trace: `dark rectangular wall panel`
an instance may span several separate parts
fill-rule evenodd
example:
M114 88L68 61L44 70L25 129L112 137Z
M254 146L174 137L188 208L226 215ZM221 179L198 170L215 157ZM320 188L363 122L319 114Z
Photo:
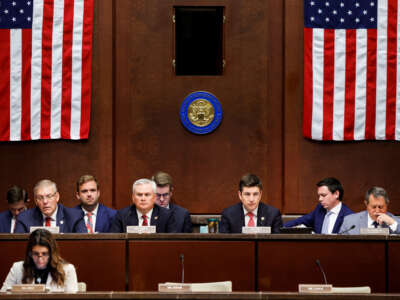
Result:
M232 281L233 291L250 291L254 290L255 279L254 274L255 267L254 262L254 242L216 241L130 241L129 244L129 290L134 291L157 291L158 287L158 283L171 282L181 282L181 262L180 255L184 254L185 276L185 282L190 283L195 283L221 281Z
M87 286L87 291L121 291L125 290L125 278L126 262L125 240L73 240L71 241L63 240L58 241L62 256L76 267L79 282L85 282Z
M264 201L281 207L281 108L281 28L272 23L272 16L282 14L282 1L249 0L223 1L143 0L117 0L116 5L116 97L115 148L116 197L118 209L130 203L131 185L134 180L143 177L149 177L159 169L172 174L175 185L174 199L177 203L187 208L192 213L219 213L224 208L238 201L237 193L239 178L249 171L260 176L264 184ZM224 55L226 66L222 76L176 76L172 63L174 56L174 42L173 6L223 6L226 18L224 26ZM223 121L215 132L201 136L190 133L181 125L179 111L185 97L195 91L208 91L217 97L222 105Z
M298 240L294 241L272 241L258 242L258 286L260 291L286 291L297 292L299 283L310 284L324 284L323 276L316 262L318 258L326 274L328 283L336 287L366 286L370 286L373 293L381 293L385 292L386 271L385 264L385 243L376 241L305 241Z
M399 255L400 251L400 241L398 240L396 241L390 241L388 244L388 279L389 277L388 284L388 292L391 293L400 293L400 287L398 277L398 275L400 271L400 259Z
M7 275L11 268L14 262L24 260L25 256L26 248L26 240L1 240L0 249L0 284L2 285L5 280Z

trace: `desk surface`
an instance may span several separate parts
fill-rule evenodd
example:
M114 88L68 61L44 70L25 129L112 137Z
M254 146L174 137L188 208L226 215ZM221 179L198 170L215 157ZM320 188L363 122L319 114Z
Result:
M157 291L157 283L166 281L181 282L181 265L180 256L184 254L185 270L185 281L190 282L225 281L231 279L235 292L255 291L296 292L298 283L323 283L323 278L314 261L320 260L327 274L328 282L337 286L370 286L373 293L381 293L385 292L400 293L398 278L400 271L400 236L395 235L387 236L359 236L290 234L254 235L238 234L77 234L56 234L62 257L76 266L79 280L87 283L88 291ZM13 262L24 259L27 234L0 234L0 280L4 280Z
M364 300L381 300L398 299L400 298L400 294L318 294L280 293L269 293L265 292L253 293L238 292L226 293L169 293L147 292L89 292L85 293L68 294L58 293L34 294L22 294L0 293L0 300L17 299L25 300L26 299L36 299L53 300L72 299L76 300L83 299L91 300L98 299L115 299L119 300L128 299L148 299L146 300L178 299L217 300L225 299L234 300L257 300L281 300L285 299L290 300L312 300L323 299Z
M387 240L400 241L400 235L331 235L309 234L221 234L183 233L166 233L146 234L116 233L87 234L66 233L62 234L55 234L56 239L63 240L116 240L120 239L124 240L128 239L139 240L249 240L253 241L264 240L339 240L370 241L383 241ZM0 234L0 240L25 240L28 238L29 234Z

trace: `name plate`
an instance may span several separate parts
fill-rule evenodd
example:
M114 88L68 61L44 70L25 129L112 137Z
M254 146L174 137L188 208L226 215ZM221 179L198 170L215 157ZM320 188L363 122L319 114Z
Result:
M156 226L127 226L126 228L128 233L145 234L156 233Z
M158 286L158 291L161 292L171 292L175 293L184 292L190 292L192 291L191 286L191 284L179 283L159 283Z
M46 288L45 284L16 284L11 287L11 292L20 293L41 293L46 292Z
M381 228L377 227L379 228L360 228L360 234L365 235L389 235L390 233L389 228Z
M247 234L271 234L271 227L267 226L251 227L244 227L246 226L242 227L242 233Z
M313 294L324 293L332 293L332 285L328 284L299 284L298 289L299 289L299 293L309 293Z
M31 226L30 229L30 233L31 233L36 230L39 229L43 229L48 231L54 234L56 234L60 233L60 231L59 226L50 227L42 226Z

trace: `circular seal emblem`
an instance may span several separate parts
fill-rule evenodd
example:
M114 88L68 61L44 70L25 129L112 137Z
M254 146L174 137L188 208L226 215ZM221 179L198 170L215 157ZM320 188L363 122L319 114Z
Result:
M213 131L218 127L221 122L222 118L222 109L220 104L218 100L215 96L210 93L201 91L191 93L187 96L181 106L180 113L181 121L185 128L191 132L197 134L205 134L209 133Z

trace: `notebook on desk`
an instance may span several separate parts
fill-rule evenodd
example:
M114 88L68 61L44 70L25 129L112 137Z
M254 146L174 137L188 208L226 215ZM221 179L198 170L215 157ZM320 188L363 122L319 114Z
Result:
M280 229L280 233L285 234L311 234L313 230L313 228L311 227L281 227Z

